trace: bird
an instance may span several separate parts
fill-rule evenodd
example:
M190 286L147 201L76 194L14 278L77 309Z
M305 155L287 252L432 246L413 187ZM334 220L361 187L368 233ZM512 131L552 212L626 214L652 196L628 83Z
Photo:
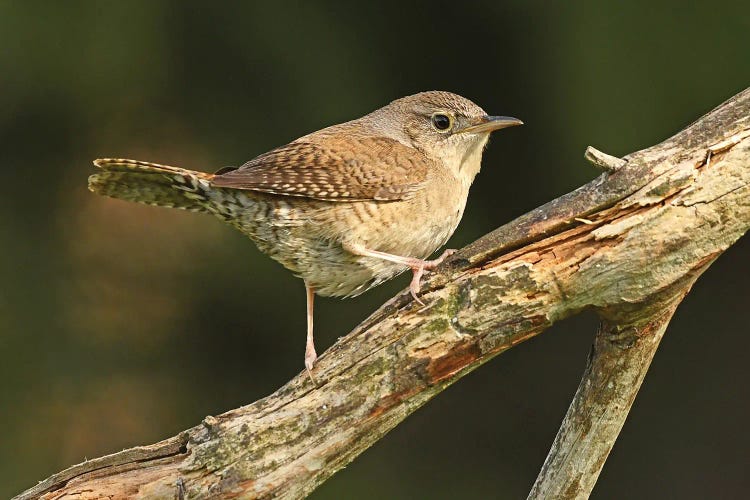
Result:
M88 189L101 195L140 203L212 214L247 235L259 249L303 280L306 288L307 330L304 363L310 378L317 358L313 332L314 295L348 298L356 296L410 269L412 273L409 291L418 303L422 274L435 268L454 251L448 249L435 259L427 259L447 242L463 216L470 187L481 167L482 155L492 131L524 124L521 120L507 116L491 116L469 99L447 91L427 91L400 98L360 118L324 128L262 154L238 167L225 167L210 173L124 158L99 158L93 162L98 171L88 178Z

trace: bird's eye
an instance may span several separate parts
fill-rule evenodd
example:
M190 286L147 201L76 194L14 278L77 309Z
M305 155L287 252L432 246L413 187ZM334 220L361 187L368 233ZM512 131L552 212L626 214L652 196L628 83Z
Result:
M431 121L434 128L439 131L446 131L452 128L453 124L453 119L451 116L441 113L436 113L431 116Z

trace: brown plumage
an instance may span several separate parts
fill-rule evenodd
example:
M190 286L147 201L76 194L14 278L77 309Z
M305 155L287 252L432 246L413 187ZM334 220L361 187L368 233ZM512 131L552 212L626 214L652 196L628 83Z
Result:
M447 92L426 92L400 99L357 120L322 129L259 156L236 169L223 169L215 175L127 159L100 159L93 162L101 170L89 178L89 188L98 194L149 204L212 213L247 234L259 248L304 280L308 291L308 337L305 364L310 371L316 358L312 337L312 293L329 296L355 296L411 267L414 274L411 289L416 300L422 273L436 266L443 258L424 260L448 240L461 219L470 186L480 167L482 151L491 131L522 123L515 118L491 117L469 100Z
M214 186L250 190L288 196L295 196L330 201L381 200L403 200L420 187L427 175L430 161L424 156L415 157L412 150L396 141L385 137L356 137L343 137L334 144L318 144L314 142L296 141L261 155L237 169L215 177L212 182Z

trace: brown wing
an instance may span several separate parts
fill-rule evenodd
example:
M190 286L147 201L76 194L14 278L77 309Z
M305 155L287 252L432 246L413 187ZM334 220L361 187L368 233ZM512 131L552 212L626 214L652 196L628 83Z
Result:
M416 150L407 147L396 141L380 137L350 138L335 141L335 147L311 142L296 141L259 156L235 170L216 175L212 182L216 186L332 201L373 200L398 200L407 198L422 186L428 175L429 160Z

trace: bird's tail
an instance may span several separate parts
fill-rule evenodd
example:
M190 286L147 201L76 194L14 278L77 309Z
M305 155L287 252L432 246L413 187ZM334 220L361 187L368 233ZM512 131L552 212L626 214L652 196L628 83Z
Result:
M211 174L135 160L106 158L94 160L94 165L102 170L89 177L88 184L90 191L102 195L152 205L195 211L207 211L207 193L210 188L210 180L215 176Z

